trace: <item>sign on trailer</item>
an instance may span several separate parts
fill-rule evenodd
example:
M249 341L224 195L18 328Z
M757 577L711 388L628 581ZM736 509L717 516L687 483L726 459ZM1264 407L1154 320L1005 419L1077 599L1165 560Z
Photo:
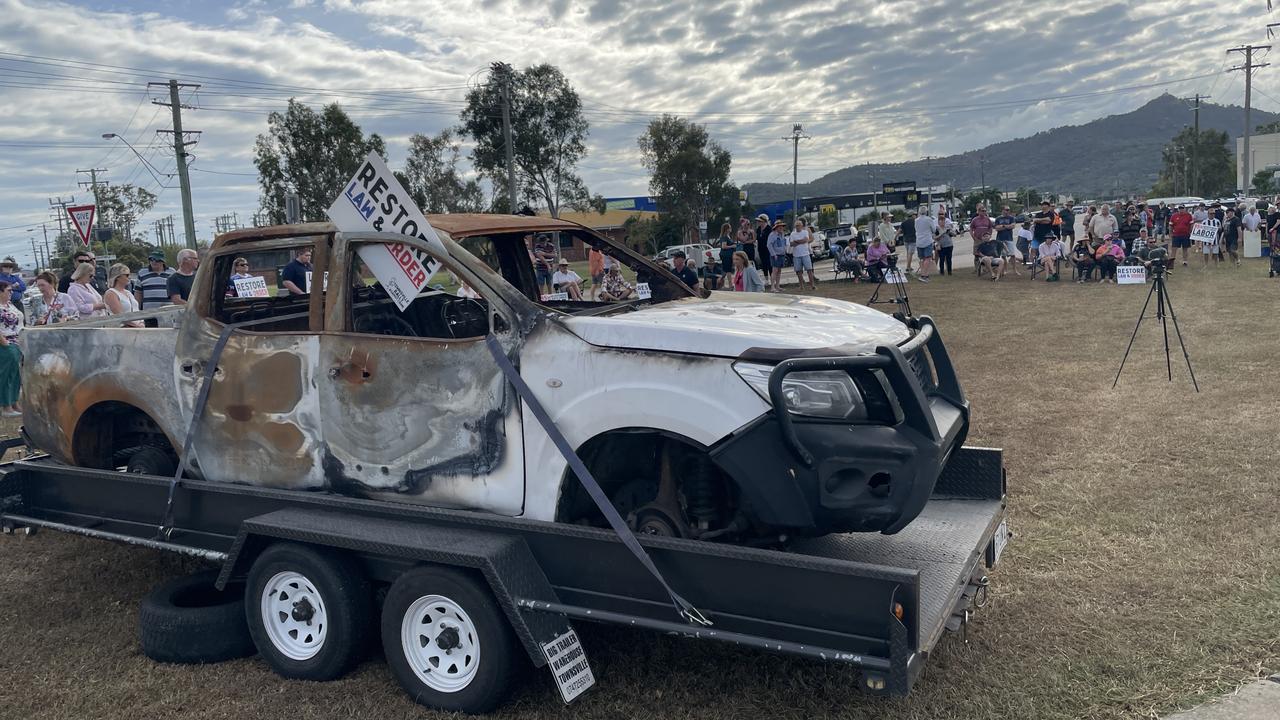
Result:
M439 237L405 190L376 152L370 152L359 169L326 212L340 231L347 233L363 231L394 232L420 239L441 255L447 255L447 251ZM401 311L405 310L439 268L440 262L421 250L405 243L363 245L358 248L358 255L378 280Z
M90 243L90 237L96 209L97 208L93 205L67 207L67 211L71 221L81 238L83 243L87 247Z
M594 677L585 654L574 629L570 629L542 646L543 651L558 688L566 705L594 685Z

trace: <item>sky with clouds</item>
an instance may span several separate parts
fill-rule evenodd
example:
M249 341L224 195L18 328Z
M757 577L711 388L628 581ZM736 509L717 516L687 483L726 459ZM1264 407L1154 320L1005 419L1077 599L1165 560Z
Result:
M591 134L582 172L591 191L614 197L648 192L635 140L652 116L672 112L706 124L714 138L733 151L735 183L790 180L791 147L780 139L798 122L812 138L801 145L800 180L805 181L852 164L943 156L1136 108L1162 92L1210 94L1215 102L1241 104L1244 82L1226 48L1266 42L1267 11L1264 0L1226 4L1213 0L1143 1L953 0L743 0L738 2L515 0L202 0L92 0L78 3L0 0L0 251L30 262L30 239L49 218L49 198L89 198L76 169L106 168L105 181L143 185L161 195L142 225L171 214L182 225L173 154L160 130L171 129L166 90L146 86L173 77L202 87L182 92L185 128L201 130L191 171L197 233L210 238L215 216L236 212L243 223L259 206L251 148L270 111L282 109L290 96L313 105L340 101L365 131L384 135L392 167L402 166L411 133L433 133L455 124L467 86L485 81L488 64L501 59L520 68L545 61L559 66L582 96ZM1275 67L1256 71L1254 103L1267 110L1280 110ZM110 131L125 137L155 167L156 176L120 141L101 138Z

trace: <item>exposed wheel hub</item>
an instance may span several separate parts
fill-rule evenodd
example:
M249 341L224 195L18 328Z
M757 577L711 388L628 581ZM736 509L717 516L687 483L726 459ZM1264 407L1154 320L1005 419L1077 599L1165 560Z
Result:
M315 610L307 597L293 603L291 614L292 619L296 621L309 623L313 618L315 614Z
M458 629L454 627L444 627L437 636L436 643L439 648L448 652L454 649L461 647L461 639Z

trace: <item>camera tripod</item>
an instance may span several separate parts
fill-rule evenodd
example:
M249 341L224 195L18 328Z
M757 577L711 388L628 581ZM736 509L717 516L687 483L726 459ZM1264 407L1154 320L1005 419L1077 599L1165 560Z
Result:
M905 319L912 316L905 284L905 275L896 265L896 255L890 255L886 266L880 270L880 279L866 304L869 306L877 304L894 304L899 306L901 315L898 320L905 322ZM891 271L895 275L890 283L894 291L894 298L880 300L879 295Z
M1166 315L1173 320L1176 336L1186 362L1191 380L1197 393L1199 389L1185 344L1182 337L1171 301L1168 297L1165 279L1166 271L1163 260L1152 263L1153 274L1153 282L1122 360L1112 387L1116 387L1122 371L1132 348L1153 295L1157 300L1156 317L1162 324L1168 381L1172 382L1172 366L1170 354L1168 329Z

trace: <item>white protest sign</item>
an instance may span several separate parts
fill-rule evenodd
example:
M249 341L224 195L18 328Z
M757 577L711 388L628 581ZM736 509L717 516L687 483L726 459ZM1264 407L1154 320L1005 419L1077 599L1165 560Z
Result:
M311 292L312 279L313 273L312 271L306 271L305 281L306 285L305 290L308 294ZM323 284L322 291L327 293L327 288L329 276L328 270L323 275Z
M1124 265L1116 267L1116 272L1117 284L1145 284L1146 280L1146 269L1144 266Z
M900 272L894 271L888 271L884 273L884 282L893 284L898 282L905 283L908 281L906 275Z
M327 214L340 231L348 233L363 231L395 232L420 239L441 255L448 254L440 238L383 161L375 152L370 152L340 195L328 209ZM407 245L396 243L360 246L358 250L360 258L379 281L400 310L405 310L439 268L440 263L425 252Z
M250 297L269 297L269 293L265 278L258 276L253 276L244 278L237 278L233 280L236 296L241 298Z
M638 283L635 287L638 299L651 299L651 291L648 283Z
M574 630L571 627L568 631L542 646L548 664L565 703L570 702L594 685L594 677L582 647Z
M566 301L570 299L567 292L557 292L555 293L545 293L541 295L541 301L545 302L548 301Z
M90 235L96 210L94 205L66 207L67 211L72 223L75 227L85 246L89 246L90 242Z
M1197 242L1202 242L1210 244L1215 243L1220 227L1220 223L1215 219L1211 218L1200 223L1196 223L1193 227L1191 233L1191 240Z

